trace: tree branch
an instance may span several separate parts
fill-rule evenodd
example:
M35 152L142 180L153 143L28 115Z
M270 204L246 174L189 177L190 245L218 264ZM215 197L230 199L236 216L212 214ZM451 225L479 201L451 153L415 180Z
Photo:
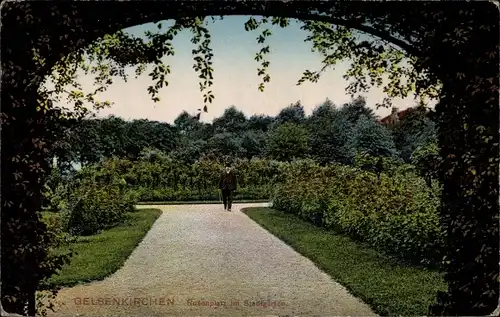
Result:
M303 14L295 14L294 16L289 18L294 18L300 20L309 20L329 23L343 26L363 32L372 35L376 36L383 40L395 45L399 47L411 55L416 55L416 49L408 43L402 40L396 38L389 33L363 24L357 21L353 20L346 20L335 18L328 16L319 15Z

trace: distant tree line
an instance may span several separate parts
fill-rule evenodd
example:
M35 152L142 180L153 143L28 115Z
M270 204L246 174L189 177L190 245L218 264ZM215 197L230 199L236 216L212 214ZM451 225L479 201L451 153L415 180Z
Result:
M306 116L303 106L299 101L284 108L276 116L254 115L248 118L234 106L227 108L223 114L211 123L202 123L197 117L184 111L175 120L173 125L144 119L127 121L117 117L97 118L86 119L80 122L62 122L60 127L65 129L64 137L52 155L57 158L57 167L61 170L67 170L74 164L89 165L111 157L125 158L136 162L146 151L166 153L173 158L191 165L202 157L208 156L220 158L227 157L238 159L257 157L282 161L290 161L294 159L309 158L321 164L334 163L352 165L358 152L377 157L388 157L410 163L414 152L419 148L436 144L436 127L429 111L421 106L417 106L396 124L387 126L379 123L376 116L363 97L358 97L339 107L327 99L313 110L311 116Z

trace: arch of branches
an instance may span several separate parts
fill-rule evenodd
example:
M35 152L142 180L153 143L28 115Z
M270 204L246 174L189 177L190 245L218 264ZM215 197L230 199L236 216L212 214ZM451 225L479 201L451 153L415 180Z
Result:
M252 15L269 18L252 18L245 25L245 29L257 31L261 50L257 52L258 70L263 82L260 89L269 81L266 39L271 33L264 25L275 24L286 27L288 18L298 19L312 36L308 39L325 58L323 70L305 71L300 81L316 81L324 70L346 57L354 61L345 77L352 80L348 92L355 93L376 85L384 87L389 99L415 93L421 96L440 97L436 108L439 118L442 195L441 222L447 233L445 265L449 291L438 295L437 304L430 307L430 313L440 315L483 315L491 313L498 304L499 287L498 190L498 11L494 4L487 2L412 2L401 4L382 2L338 2L253 1L149 2L7 2L2 5L2 162L1 206L2 305L8 311L33 314L35 310L35 291L39 283L62 265L63 259L47 262L47 246L51 238L37 213L41 208L41 188L49 167L48 155L59 134L54 123L64 113L51 105L51 92L64 92L64 85L73 84L76 88L67 94L76 107L72 115L85 113L84 105L87 101L97 107L105 105L94 98L96 92L103 91L113 75L122 75L125 66L137 66L137 74L145 71L145 65L153 65L151 95L156 102L158 90L167 84L168 66L162 63L161 58L174 52L170 42L180 30L188 28L193 32L195 70L200 72L200 89L207 104L215 97L210 90L212 76L210 35L206 27L207 16ZM119 32L122 28L174 18L175 25L148 35L150 41L146 43ZM74 78L74 65L97 74L95 93L83 94ZM373 41L356 41L354 29L379 37ZM50 76L56 81L54 91L49 91L41 85ZM95 62L93 66L85 65L85 57ZM408 57L407 67L401 65L402 57Z

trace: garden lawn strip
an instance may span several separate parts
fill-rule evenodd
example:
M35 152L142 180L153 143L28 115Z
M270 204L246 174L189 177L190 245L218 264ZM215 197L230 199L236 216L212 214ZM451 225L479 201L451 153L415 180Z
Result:
M257 223L313 262L332 277L336 281L346 287L351 293L370 305L375 312L381 315L425 315L430 304L434 303L438 291L446 289L446 285L440 272L400 264L381 255L374 250L342 234L316 226L296 216L273 209L265 208L246 208L242 211Z
M72 257L70 263L63 266L59 274L53 276L48 280L48 285L63 286L70 286L102 279L110 275L118 270L150 229L162 212L157 209L139 209L135 212L127 213L126 219L119 225L110 229L104 230L97 234L89 236L78 236L75 241L64 247L55 250L54 252L65 252L70 248L76 252ZM57 217L58 213L46 213L44 217Z

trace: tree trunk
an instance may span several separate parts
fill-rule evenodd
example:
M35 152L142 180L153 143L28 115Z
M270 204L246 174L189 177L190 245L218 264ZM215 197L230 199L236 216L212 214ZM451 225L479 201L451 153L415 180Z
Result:
M442 202L440 211L442 225L446 231L447 252L445 266L447 272L445 278L449 286L449 292L438 295L438 304L432 307L431 313L441 315L488 315L497 307L499 292L499 206L498 155L499 151L498 66L498 49L495 45L498 41L498 28L496 25L492 34L480 36L474 35L469 41L467 54L459 55L462 49L434 47L442 56L442 62L439 66L442 71L443 88L442 97L435 109L444 116L439 121L439 135L440 155L443 160L442 171L440 177L443 187ZM456 72L461 72L463 76L458 77Z

